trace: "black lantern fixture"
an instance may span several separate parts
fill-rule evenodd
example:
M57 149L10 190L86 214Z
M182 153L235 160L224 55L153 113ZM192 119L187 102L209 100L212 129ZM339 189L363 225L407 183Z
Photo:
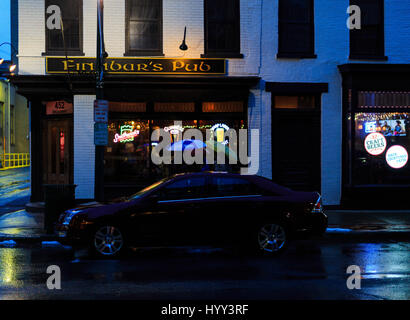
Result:
M188 46L186 44L186 27L185 25L184 33L184 37L182 43L179 48L180 50L184 51L188 50Z

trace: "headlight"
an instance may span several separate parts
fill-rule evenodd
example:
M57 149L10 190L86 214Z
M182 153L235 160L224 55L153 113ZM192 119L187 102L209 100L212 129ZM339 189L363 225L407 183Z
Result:
M77 214L81 212L80 210L68 210L66 214L62 223L64 225L69 225L73 217Z

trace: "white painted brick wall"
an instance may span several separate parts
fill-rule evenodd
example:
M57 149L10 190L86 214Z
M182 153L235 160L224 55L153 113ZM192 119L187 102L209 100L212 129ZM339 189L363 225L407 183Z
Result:
M74 182L77 186L76 191L76 199L94 199L94 187L95 175L94 177L95 159L94 130L94 124L93 103L95 99L95 95L76 95L74 98Z
M163 0L163 48L165 57L172 58L199 58L204 52L204 5L203 0ZM45 59L42 55L45 50L45 9L44 0L19 0L19 18L20 74L45 74ZM257 75L260 59L259 51L260 35L260 0L241 1L241 51L244 55L245 59L228 59L229 75L237 76L246 75ZM123 57L125 52L125 0L104 0L104 30L106 49L110 57ZM86 57L96 57L96 14L97 2L93 0L83 0L83 50ZM186 42L189 48L186 52L182 51L178 48L182 42L184 29L187 25L187 37Z
M244 55L244 59L228 59L229 76L239 76L260 75L264 81L287 82L329 82L329 93L322 95L322 132L326 133L322 138L322 193L325 204L339 204L341 192L341 166L342 124L341 78L336 65L352 62L367 62L365 61L349 61L349 32L346 27L348 0L315 0L315 49L318 59L276 59L278 38L278 0L241 0L241 51ZM199 58L204 51L204 27L203 0L163 0L164 18L163 16L164 53L166 57L182 57L183 53L178 48L182 40L184 26L187 26L187 44L190 49L185 53L185 57ZM19 0L19 20L20 74L44 74L45 70L44 58L40 54L45 51L44 8L44 0ZM401 0L385 0L385 32L386 54L390 60L381 63L410 63L410 2ZM269 93L256 89L251 92L249 108L249 128L261 128L261 165L260 174L271 178L271 101ZM107 51L111 57L122 57L125 51L125 6L123 0L105 0L105 37ZM96 40L96 0L84 0L84 52L86 56L95 56ZM261 40L261 29L264 35Z

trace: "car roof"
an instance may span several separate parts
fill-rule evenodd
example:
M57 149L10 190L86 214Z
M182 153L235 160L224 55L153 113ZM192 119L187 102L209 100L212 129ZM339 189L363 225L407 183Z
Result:
M269 190L279 194L287 194L293 191L292 190L283 186L279 185L275 183L271 180L267 178L261 176L255 175L243 175L236 173L231 173L220 171L203 171L201 172L196 172L182 173L176 174L170 179L179 178L201 176L219 176L235 178L240 178L245 179L257 185L263 189Z

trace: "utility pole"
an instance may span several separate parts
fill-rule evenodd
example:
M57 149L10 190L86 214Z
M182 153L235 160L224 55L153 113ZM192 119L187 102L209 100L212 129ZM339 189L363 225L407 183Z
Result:
M97 42L96 69L97 73L96 78L96 100L100 100L104 99L104 60L105 56L104 39L103 31L104 31L103 21L104 13L104 5L103 0L98 0L97 9ZM104 201L104 152L105 146L96 145L95 148L95 199L98 201Z

